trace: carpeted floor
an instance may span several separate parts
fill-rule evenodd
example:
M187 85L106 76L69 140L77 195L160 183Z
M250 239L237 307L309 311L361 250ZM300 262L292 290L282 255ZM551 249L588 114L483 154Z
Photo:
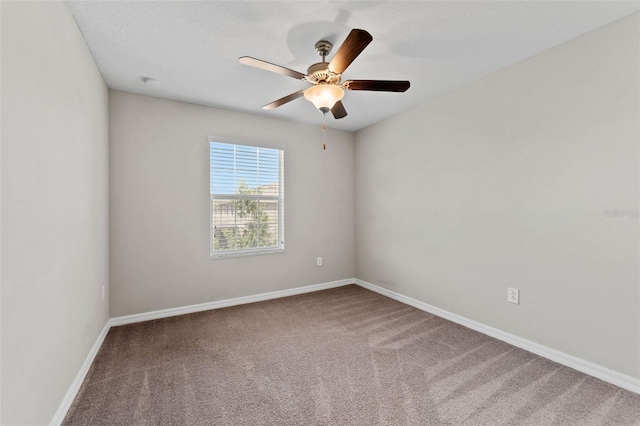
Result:
M453 323L353 285L320 292L112 328L63 423L67 425L563 425L640 425L640 395L624 390Z

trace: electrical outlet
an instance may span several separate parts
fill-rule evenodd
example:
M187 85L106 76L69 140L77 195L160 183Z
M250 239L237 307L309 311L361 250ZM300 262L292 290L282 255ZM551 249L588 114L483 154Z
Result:
M317 257L316 265L319 267L322 266L323 262L322 257Z
M105 299L105 286L102 286L101 293L101 297L103 302Z
M512 288L508 287L508 299L507 297L508 302L516 304L519 304L519 290L515 288Z

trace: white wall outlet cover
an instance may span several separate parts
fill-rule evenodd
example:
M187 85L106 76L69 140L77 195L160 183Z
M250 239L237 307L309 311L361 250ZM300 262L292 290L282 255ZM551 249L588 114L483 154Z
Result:
M519 290L514 288L509 287L508 290L508 299L507 297L508 302L512 303L519 304Z
M316 265L318 266L322 266L322 257L317 257L317 260Z

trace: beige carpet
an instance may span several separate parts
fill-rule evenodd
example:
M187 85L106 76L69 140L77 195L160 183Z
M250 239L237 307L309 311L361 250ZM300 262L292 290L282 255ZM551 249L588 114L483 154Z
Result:
M440 318L353 285L315 293L112 328L66 418L66 425L498 425L640 425L640 396Z

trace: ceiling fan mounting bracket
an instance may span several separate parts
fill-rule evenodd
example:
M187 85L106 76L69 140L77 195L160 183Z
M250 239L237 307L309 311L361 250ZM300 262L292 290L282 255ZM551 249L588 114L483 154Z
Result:
M325 57L329 54L333 46L334 45L330 42L326 40L319 40L315 45L316 50L319 55L323 57L323 62L325 61Z

